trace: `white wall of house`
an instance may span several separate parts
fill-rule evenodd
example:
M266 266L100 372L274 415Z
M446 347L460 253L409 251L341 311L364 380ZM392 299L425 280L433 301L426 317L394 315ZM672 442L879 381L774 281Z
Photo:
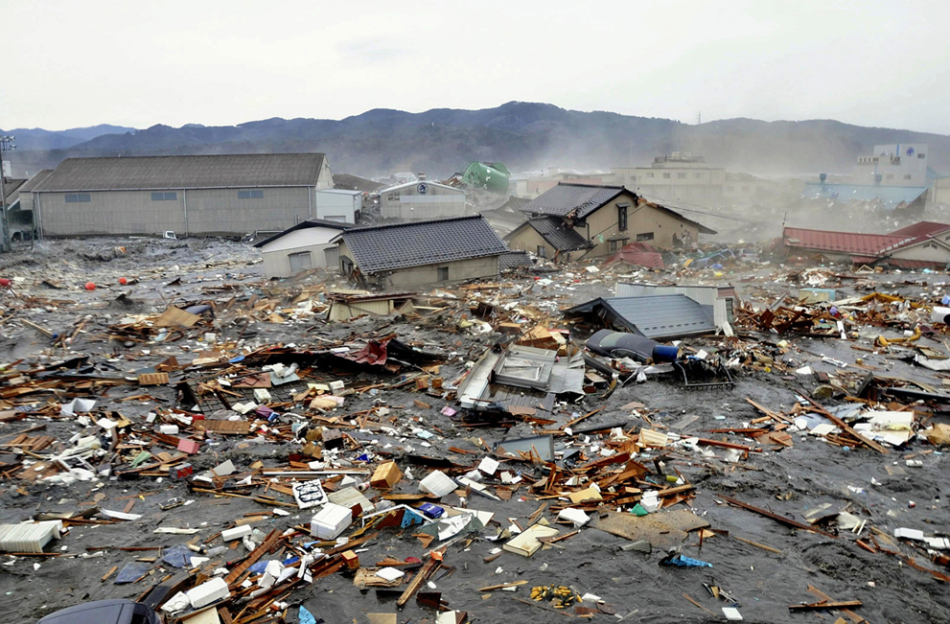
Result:
M300 270L304 270L308 268L327 268L326 249L335 245L329 242L339 234L340 230L329 228L314 227L294 231L268 244L261 247L264 271L267 277L290 277ZM304 254L310 253L309 263Z

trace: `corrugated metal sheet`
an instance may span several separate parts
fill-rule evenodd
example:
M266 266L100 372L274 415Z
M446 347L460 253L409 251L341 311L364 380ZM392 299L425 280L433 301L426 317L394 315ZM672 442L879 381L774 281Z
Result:
M889 233L889 235L896 236L918 238L929 237L945 231L950 230L950 224L926 221L921 221L916 223L894 231Z
M900 245L910 237L881 234L862 234L816 230L786 227L783 236L785 246L793 248L877 257L886 249Z
M599 298L568 310L566 314L594 314L602 316L614 325L655 340L663 340L715 332L716 328L711 314L704 306L683 294L670 294L649 296L614 298Z
M900 186L806 183L802 196L807 199L823 199L844 202L856 201L861 202L879 201L888 208L893 209L902 204L910 204L928 192L928 187Z

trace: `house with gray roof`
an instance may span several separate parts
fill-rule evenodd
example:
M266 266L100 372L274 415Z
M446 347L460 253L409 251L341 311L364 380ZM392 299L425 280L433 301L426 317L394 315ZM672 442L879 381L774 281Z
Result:
M583 317L601 327L609 327L618 331L634 333L654 340L661 341L712 333L716 331L712 310L684 294L665 294L645 296L605 298L597 298L563 311L566 317Z
M340 269L345 276L368 286L391 291L410 290L421 286L492 277L499 274L499 257L508 253L508 249L482 216L474 216L346 229L337 238Z
M315 192L333 187L333 178L325 154L255 154L86 158L66 159L34 185L20 188L21 209L31 210L40 235L48 237L88 235L158 235L173 230L178 235L242 235L261 231L280 232L298 223L315 217Z
M575 260L581 258L594 258L615 254L630 242L645 242L660 249L695 245L700 233L715 234L712 230L666 207L646 200L623 186L608 186L561 182L519 209L530 217L528 221L504 238L511 248L551 257L556 254L559 260Z

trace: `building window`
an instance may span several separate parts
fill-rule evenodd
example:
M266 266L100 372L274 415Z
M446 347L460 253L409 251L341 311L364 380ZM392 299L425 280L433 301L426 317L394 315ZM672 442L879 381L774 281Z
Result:
M537 245L536 255L541 258L546 258L547 256L546 251L546 247L543 245Z
M904 180L910 180L912 179L912 175L910 174L905 174L903 177Z
M264 197L264 193L263 190L244 190L242 191L238 191L238 199L260 199Z
M654 178L654 174L653 172L649 172L645 175L650 178Z
M86 193L74 193L72 194L65 194L65 202L69 203L91 202L90 194Z
M448 281L449 279L449 267L437 267L437 280L441 282Z
M608 249L610 253L614 253L618 252L623 248L625 244L628 239L621 239L617 240L608 240Z
M627 230L628 224L628 210L627 206L618 206L618 227L619 231L623 231Z
M152 192L151 197L152 201L172 201L177 200L177 192Z
M918 159L924 159L926 158L926 154L924 153L918 153Z
M700 173L694 173L693 176L694 179L700 179L702 176L702 174Z
M670 173L663 173L663 178L665 179L669 179L671 177Z
M681 179L685 179L687 177L686 174L687 173L677 173L677 178Z
M636 239L637 242L641 242L650 241L654 240L654 232L643 233L637 234Z

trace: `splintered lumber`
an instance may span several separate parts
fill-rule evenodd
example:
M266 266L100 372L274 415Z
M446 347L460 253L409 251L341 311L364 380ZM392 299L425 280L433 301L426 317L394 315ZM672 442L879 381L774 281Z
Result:
M831 601L823 600L816 603L793 605L789 605L788 609L795 611L826 609L836 609L856 607L862 606L862 602L857 600L845 601Z
M820 530L812 526L803 524L791 519L758 507L753 506L733 498L720 494L719 497L733 505L751 511L785 525L794 528L820 534L827 537L836 538L837 536L831 534Z
M530 581L526 580L521 580L513 582L500 584L483 587L476 590L480 592L485 592L508 588L521 586L526 584Z
M744 538L732 535L733 538L739 541L756 547L776 554L783 555L782 551L766 545Z
M225 579L229 586L237 581L247 570L270 550L281 538L281 533L276 528L270 532L261 545L256 548L242 563L231 571Z
M436 570L442 565L441 554L430 553L430 558L423 566L411 581L397 601L397 606L403 607Z
M869 439L856 431L841 419L827 411L818 403L806 395L804 398L811 403L815 410L830 420L843 431L844 431L870 448L882 454L889 454L888 450L879 444Z

